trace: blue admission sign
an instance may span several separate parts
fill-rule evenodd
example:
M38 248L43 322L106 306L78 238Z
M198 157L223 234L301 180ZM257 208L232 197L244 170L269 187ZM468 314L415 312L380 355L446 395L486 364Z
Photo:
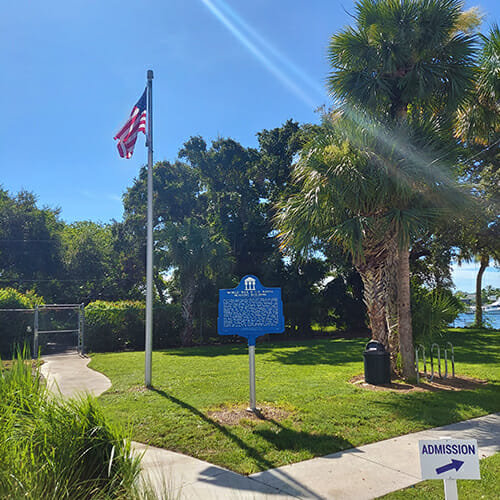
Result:
M235 289L219 289L218 320L218 335L237 335L247 338L249 346L254 345L257 337L271 333L282 333L285 327L284 323L283 308L280 288L265 288L260 282L258 278L252 275L244 276Z

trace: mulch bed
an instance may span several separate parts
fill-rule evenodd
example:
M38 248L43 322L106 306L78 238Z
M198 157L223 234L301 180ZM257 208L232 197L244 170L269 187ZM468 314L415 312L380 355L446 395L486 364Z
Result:
M208 411L207 416L219 423L223 425L238 425L242 420L259 421L270 421L279 422L287 418L292 413L281 408L266 404L259 404L259 412L251 412L245 407L223 407L219 409Z
M476 379L464 376L441 378L435 376L432 382L426 379L425 374L420 373L420 384L410 384L403 381L397 381L382 385L373 385L365 382L364 375L362 374L352 378L349 382L365 390L382 391L394 391L403 393L432 391L430 392L446 391L473 390L487 385L487 380Z

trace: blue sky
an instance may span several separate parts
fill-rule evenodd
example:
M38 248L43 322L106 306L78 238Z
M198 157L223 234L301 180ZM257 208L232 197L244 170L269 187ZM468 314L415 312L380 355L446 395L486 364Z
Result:
M147 159L144 141L140 138L132 160L119 159L113 137L142 93L148 68L154 71L154 117L155 161L175 159L177 152L190 136L201 135L208 141L229 136L248 146L256 145L255 133L279 126L289 118L302 122L317 122L316 107L331 104L324 83L329 71L326 53L329 37L350 22L354 4L352 0L129 0L17 0L3 3L0 21L0 65L2 69L0 84L3 118L0 122L0 185L14 194L24 188L34 192L42 206L59 207L64 221L89 220L105 222L122 217L121 197ZM466 3L468 7L478 5L486 15L486 27L500 18L500 4L495 0L480 0ZM493 286L500 286L499 273L493 273Z

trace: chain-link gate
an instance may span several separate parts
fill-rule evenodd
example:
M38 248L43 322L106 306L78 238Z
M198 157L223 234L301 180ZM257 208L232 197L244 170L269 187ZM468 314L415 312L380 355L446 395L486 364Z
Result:
M56 334L69 333L77 334L77 350L79 354L84 354L84 329L85 323L84 304L50 304L48 305L37 305L34 310L34 326L33 349L34 355L37 355L39 351L39 346L40 334ZM75 329L67 329L63 328L59 329L50 329L40 330L40 312L55 311L70 311L73 310L78 310L78 315Z

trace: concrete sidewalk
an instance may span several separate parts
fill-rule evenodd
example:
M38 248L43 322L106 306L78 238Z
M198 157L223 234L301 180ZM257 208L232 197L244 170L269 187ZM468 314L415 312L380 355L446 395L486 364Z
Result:
M372 499L390 492L418 483L420 479L420 468L418 450L418 439L438 439L444 436L460 439L477 439L481 459L500 451L500 413L399 437L251 475L247 477L197 459L169 451L134 443L135 450L143 454L142 466L144 477L148 477L159 494L167 492L166 498L213 500L235 499L239 500L286 499ZM80 392L89 392L97 396L111 386L109 380L103 375L88 368L89 359L73 354L45 356L42 373L52 385L56 381L60 391L65 396L73 396Z
M59 392L66 397L72 397L79 394L88 393L97 396L108 390L111 386L110 380L104 375L87 367L90 361L89 357L79 355L76 350L67 352L60 354L54 354L43 356L44 362L41 367L41 373L47 381L48 388L54 392Z

